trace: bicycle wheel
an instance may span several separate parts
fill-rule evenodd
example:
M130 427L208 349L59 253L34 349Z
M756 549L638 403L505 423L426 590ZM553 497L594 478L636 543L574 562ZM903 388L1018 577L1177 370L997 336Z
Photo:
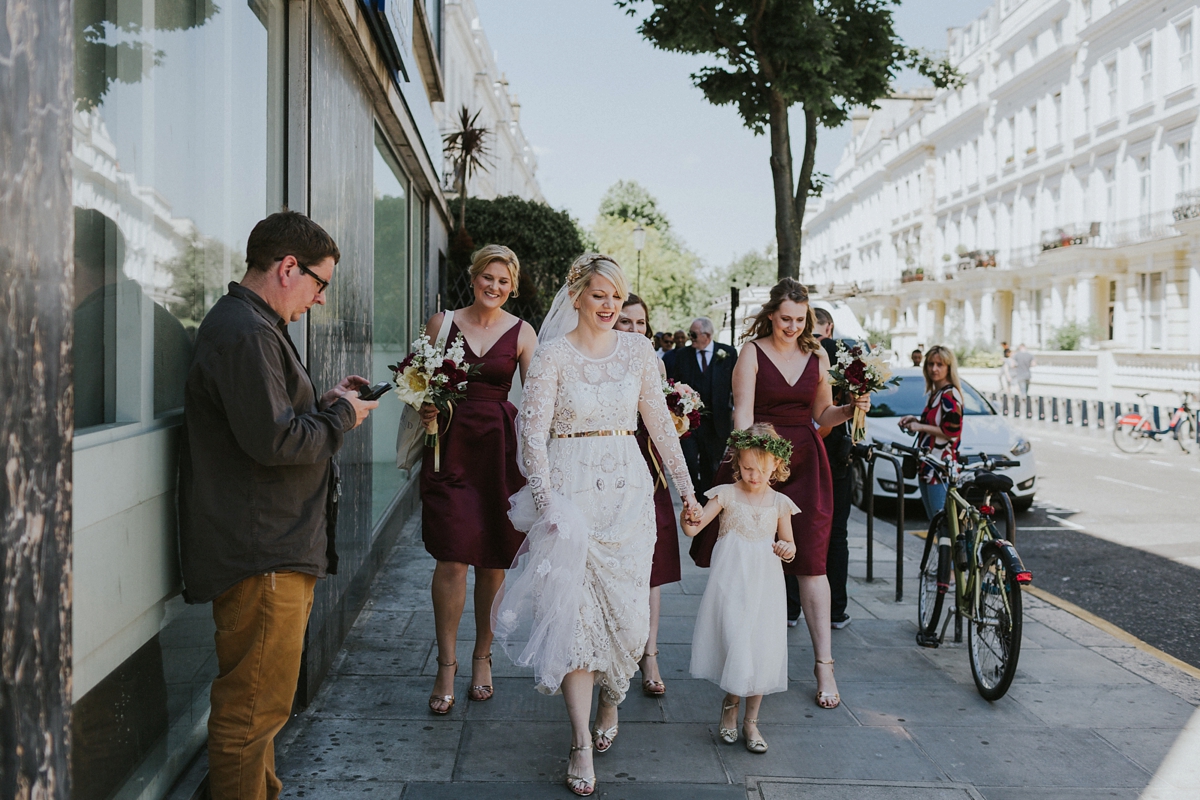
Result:
M1125 423L1116 425L1113 430L1113 440L1117 448L1127 453L1139 453L1147 447L1151 439L1149 434L1150 424L1148 420L1144 418L1136 423Z
M937 647L937 628L948 587L951 564L950 546L938 544L939 539L948 537L945 513L940 511L931 522L920 567L918 594L918 619L919 629L916 641L923 646Z
M1022 629L1022 616L1021 593L1013 575L1008 572L997 546L990 543L983 546L980 568L979 608L974 609L974 618L968 625L968 646L973 677L980 695L989 701L998 700L1006 693L1015 675L1020 652Z
M1196 449L1196 436L1194 423L1192 417L1181 418L1174 431L1177 442L1183 451L1189 453Z

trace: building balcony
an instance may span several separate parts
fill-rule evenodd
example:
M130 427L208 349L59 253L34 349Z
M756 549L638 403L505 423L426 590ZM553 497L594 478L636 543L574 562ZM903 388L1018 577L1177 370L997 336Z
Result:
M922 268L915 269L917 270L906 269L901 272L901 283L920 282L925 280L925 275Z
M1041 231L1040 246L1042 252L1073 246L1078 246L1098 241L1100 236L1101 228L1101 223L1093 221L1086 228L1080 225L1064 226Z
M1176 197L1176 204L1172 212L1173 219L1177 222L1187 220L1200 218L1200 191L1179 192Z
M1114 223L1105 243L1114 246L1123 246L1173 236L1179 234L1172 224L1176 221L1173 211L1161 211L1142 215Z
M959 255L959 259L956 266L957 271L964 271L976 269L993 268L997 267L996 256L998 251L994 250L975 250L963 252Z

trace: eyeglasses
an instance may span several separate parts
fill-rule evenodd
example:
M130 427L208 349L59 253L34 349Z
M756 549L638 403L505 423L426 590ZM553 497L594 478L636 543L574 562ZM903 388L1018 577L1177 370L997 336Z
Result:
M330 282L320 277L306 266L297 260L296 265L302 272L315 280L319 286L318 294L324 294L330 285ZM275 260L277 263L282 261L284 257L280 257Z
M687 334L687 337L692 340L698 339L701 334L690 330Z

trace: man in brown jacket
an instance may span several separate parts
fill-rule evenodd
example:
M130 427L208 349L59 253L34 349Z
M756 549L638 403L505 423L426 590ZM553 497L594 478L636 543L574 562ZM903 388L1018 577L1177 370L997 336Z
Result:
M212 686L208 741L212 800L275 800L283 787L274 772L274 738L289 717L299 674L305 628L312 605L315 580L337 570L332 531L327 529L327 507L336 497L336 469L331 459L342 446L344 434L358 426L378 403L361 401L356 390L368 383L360 376L349 376L319 397L286 328L316 304L323 304L340 254L331 236L304 215L286 210L258 222L247 240L247 272L240 283L232 283L201 324L185 390L185 419L181 447L179 495L180 549L187 602L212 602L219 673Z

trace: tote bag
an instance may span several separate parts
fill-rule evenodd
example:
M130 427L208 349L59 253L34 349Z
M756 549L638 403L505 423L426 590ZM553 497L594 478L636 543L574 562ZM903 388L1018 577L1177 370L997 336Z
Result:
M423 456L425 427L417 410L406 404L402 410L397 439L397 465L399 469L411 470ZM444 352L449 331L453 321L453 310L446 310L435 346L439 354Z

